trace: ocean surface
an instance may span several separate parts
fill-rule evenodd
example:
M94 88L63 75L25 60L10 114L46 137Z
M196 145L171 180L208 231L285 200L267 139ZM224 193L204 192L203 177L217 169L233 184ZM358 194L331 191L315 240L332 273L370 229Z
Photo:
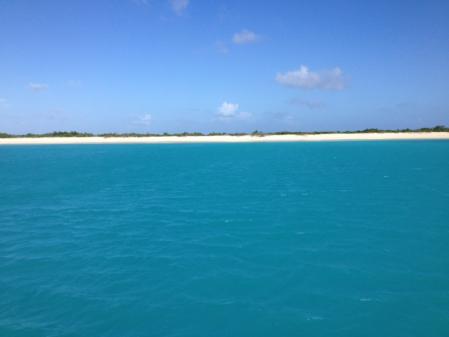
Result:
M203 337L223 336L310 337L449 336L449 141L387 141L363 142L204 144L0 146L0 336L108 336L113 337L176 336Z

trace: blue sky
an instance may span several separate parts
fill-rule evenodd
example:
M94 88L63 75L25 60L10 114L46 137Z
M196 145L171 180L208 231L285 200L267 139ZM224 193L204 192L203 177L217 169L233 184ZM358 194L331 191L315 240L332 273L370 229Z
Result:
M270 0L259 1L177 0L0 0L0 131L16 133L74 130L93 132L146 132L217 131L238 132L255 130L280 131L347 130L369 128L412 128L442 124L449 125L449 1L292 1Z

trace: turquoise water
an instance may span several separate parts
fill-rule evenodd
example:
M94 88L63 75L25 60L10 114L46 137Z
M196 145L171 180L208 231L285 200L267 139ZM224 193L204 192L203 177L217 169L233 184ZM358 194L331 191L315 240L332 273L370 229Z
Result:
M0 148L0 336L246 336L321 336L364 337L393 336L449 336L449 141L394 141L384 142L275 143L245 144L4 146Z

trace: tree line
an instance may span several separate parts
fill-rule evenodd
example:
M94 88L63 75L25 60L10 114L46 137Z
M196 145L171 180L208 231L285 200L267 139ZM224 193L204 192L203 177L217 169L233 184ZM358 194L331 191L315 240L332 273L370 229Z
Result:
M97 134L84 132L70 131L57 131L49 133L45 133L37 134L33 133L21 134L11 134L0 132L0 138L26 138L59 137L142 137L152 137L171 136L175 137L196 136L220 136L225 135L238 136L249 135L262 137L269 135L311 135L337 133L347 134L368 133L392 133L415 132L449 132L449 127L442 125L438 125L430 128L429 127L414 129L396 129L392 130L384 129L370 128L362 130L342 131L323 131L307 132L293 131L265 132L257 130L250 133L238 133L216 132L205 133L197 132L169 133L103 133Z

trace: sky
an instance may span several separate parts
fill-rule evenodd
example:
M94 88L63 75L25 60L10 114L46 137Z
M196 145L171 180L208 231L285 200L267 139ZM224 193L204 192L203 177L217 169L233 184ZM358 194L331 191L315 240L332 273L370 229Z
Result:
M228 0L0 0L0 132L17 133L41 133L54 131L170 133L177 132L326 131L338 130L415 128L449 124L449 1L378 0L374 1Z

